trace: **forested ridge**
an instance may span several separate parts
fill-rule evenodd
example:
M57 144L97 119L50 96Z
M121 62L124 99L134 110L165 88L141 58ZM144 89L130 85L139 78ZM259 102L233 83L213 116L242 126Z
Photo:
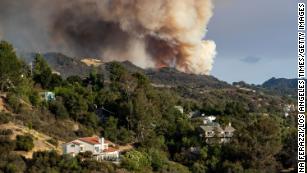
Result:
M167 86L163 83L168 77L171 82L174 77L171 72L159 71L145 72L141 70L128 70L126 65L116 62L109 63L104 69L92 67L85 71L87 75L62 76L53 72L43 55L36 54L31 67L18 57L12 45L4 41L0 41L0 95L4 100L7 111L0 112L0 124L11 122L24 125L53 137L51 142L56 144L58 140L67 141L80 137L98 135L122 145L129 144L134 145L134 149L121 154L121 164L117 165L107 162L97 162L87 158L86 154L73 157L66 155L61 155L54 151L36 152L31 159L26 159L15 151L27 151L33 148L33 135L21 135L14 139L10 138L11 133L10 129L0 129L0 172L91 172L122 173L127 172L187 173L223 173L259 173L289 171L296 171L296 124L295 111L289 112L289 116L285 116L285 106L294 104L292 97L274 93L242 89L217 80L212 77L203 77L193 76L189 82L203 78L213 83L209 87L198 81L198 85L183 85L187 74L180 74L180 80L174 80L175 85ZM187 114L197 111L203 114L216 116L219 123L224 126L230 123L236 130L229 143L220 143L207 144L199 127L202 123L201 117L191 118ZM56 100L46 101L39 94L44 91L55 92ZM168 74L167 78L152 77L153 73ZM98 113L100 109L109 110L107 114ZM176 108L178 105L183 107L183 113ZM165 86L152 85L161 83Z

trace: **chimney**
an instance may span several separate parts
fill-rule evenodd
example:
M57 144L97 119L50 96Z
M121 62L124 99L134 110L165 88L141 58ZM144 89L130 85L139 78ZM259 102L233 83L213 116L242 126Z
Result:
M101 137L99 140L100 144L103 145L104 145L104 137Z

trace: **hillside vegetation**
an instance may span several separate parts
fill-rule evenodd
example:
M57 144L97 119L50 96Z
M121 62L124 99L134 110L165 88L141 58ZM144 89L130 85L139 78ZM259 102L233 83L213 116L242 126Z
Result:
M205 172L214 173L244 173L279 172L283 170L294 170L296 166L296 140L295 111L291 112L288 117L284 117L286 105L293 104L291 100L275 94L266 93L234 87L211 76L200 76L181 73L168 68L157 70L144 70L127 63L110 62L97 67L90 67L74 59L62 60L68 63L57 62L63 65L59 66L48 65L48 57L35 53L32 67L17 57L13 47L3 40L0 44L0 91L4 99L4 103L8 112L0 114L0 125L14 124L19 127L25 127L38 133L44 134L44 141L54 146L78 137L97 135L102 136L120 145L131 144L134 149L122 154L120 166L107 162L98 162L88 159L82 155L75 157L61 154L53 150L34 152L31 159L19 154L20 150L31 150L36 146L37 137L30 132L17 138L11 138L13 132L3 129L0 133L0 172L63 172L150 173L201 173ZM190 118L186 115L193 111L197 111L207 115L215 115L222 126L231 123L236 130L229 143L207 143L199 127L202 122L201 117ZM44 100L39 94L44 91L53 91L56 96L56 100ZM183 107L184 113L175 108L179 105ZM108 110L108 113L101 113L101 110ZM57 70L61 75L52 72ZM77 65L72 67L71 63Z

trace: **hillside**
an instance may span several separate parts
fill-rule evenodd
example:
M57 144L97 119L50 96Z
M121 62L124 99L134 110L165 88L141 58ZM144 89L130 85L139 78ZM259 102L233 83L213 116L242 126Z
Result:
M10 122L11 123L1 124L0 125L0 130L6 130L8 129L12 131L12 135L10 135L11 140L16 140L16 136L19 135L30 135L33 137L34 141L34 148L30 151L29 152L23 151L16 151L16 153L21 155L27 158L32 158L32 156L34 152L43 151L49 151L54 150L58 152L60 154L62 153L62 149L61 145L65 142L61 141L57 141L57 145L50 143L50 142L53 138L49 136L37 131L33 129L29 129L28 127Z
M275 93L286 95L290 95L295 96L297 95L297 79L292 79L278 78L274 78L274 77L264 82L261 86L266 89L270 90Z
M5 69L0 76L8 80L0 80L2 97L3 113L0 113L0 122L5 130L1 130L0 137L0 156L0 172L15 172L7 170L19 168L25 172L37 172L37 170L50 170L54 172L108 172L112 173L127 172L169 173L234 172L280 172L284 169L295 169L296 163L294 142L296 135L295 104L292 100L271 92L260 87L246 84L241 82L236 85L230 85L211 76L186 74L171 68L162 68L157 70L149 69L144 70L128 62L114 62L106 63L88 60L84 61L70 58L61 54L46 54L46 57L36 56L31 73L28 68L18 58L14 53L13 47L5 42L1 42L0 47L4 53L0 54L0 69ZM39 151L50 147L49 138L66 142L76 138L94 136L101 136L129 150L121 153L121 165L115 165L111 162L95 162L90 155L80 154L76 157L71 157L53 152ZM222 127L222 131L217 131L212 142L206 134L213 132L215 127ZM31 150L35 151L32 158L24 158L18 154ZM231 136L223 136L223 132L226 126L231 127ZM214 123L203 122L207 117L214 117ZM23 135L16 138L10 138L11 133ZM53 93L55 97L45 97L44 93ZM96 66L102 64L95 69L96 73L90 73L93 69L92 65ZM53 74L52 71L59 71L61 75ZM77 76L65 78L72 74Z
M158 70L152 69L146 70L145 74L149 77L154 84L170 86L178 87L176 86L186 87L190 87L194 89L199 88L205 89L212 88L218 89L221 88L230 88L231 86L225 82L221 81L214 77L213 76L201 75L190 74L184 73L172 68L162 68Z
M65 78L74 75L85 76L91 71L92 67L82 62L78 59L66 56L66 55L59 53L44 53L43 56L54 72L58 72L59 73ZM34 53L22 53L21 56L26 62L28 64L32 62L33 62L35 55Z
M228 88L232 86L224 82L219 80L213 76L189 74L181 72L173 68L149 69L143 69L135 65L128 61L124 61L120 63L130 72L138 72L144 74L149 77L153 84L158 87L174 87L181 86L188 87L192 89L196 89L203 88L201 89L216 88ZM95 63L91 66L92 63L87 63L91 60L88 58L84 59L80 58L75 58L69 57L60 53L47 53L43 55L50 66L54 71L58 72L65 78L69 76L76 75L83 77L89 74L93 68L97 69L102 72L107 79L109 75L108 69L111 63L96 62L94 58L93 61L97 63ZM32 62L35 54L23 54L22 56L26 61L28 63Z

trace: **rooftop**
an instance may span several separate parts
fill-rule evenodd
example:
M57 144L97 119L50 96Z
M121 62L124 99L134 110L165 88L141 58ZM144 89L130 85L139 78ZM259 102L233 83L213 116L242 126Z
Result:
M103 151L106 152L114 152L119 150L117 149L112 147L108 147L108 148Z
M100 144L99 139L98 137L85 137L83 138L79 138L79 140L80 140L87 143L92 144Z

